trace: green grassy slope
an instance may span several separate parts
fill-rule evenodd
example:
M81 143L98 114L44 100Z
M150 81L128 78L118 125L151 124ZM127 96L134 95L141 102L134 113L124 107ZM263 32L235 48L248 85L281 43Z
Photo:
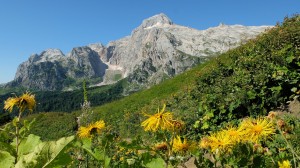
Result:
M255 39L250 41L246 44L221 55L184 73L151 88L131 95L120 100L116 101L92 108L94 120L103 119L116 132L123 136L128 137L139 134L141 131L140 123L144 118L142 113L154 113L156 109L167 103L167 110L173 111L175 115L185 121L187 130L190 134L194 135L212 130L218 129L217 125L241 118L246 116L265 115L268 111L280 106L300 93L300 16L295 16L291 18L286 18L284 22ZM65 119L66 124L75 120ZM75 128L67 128L71 131ZM51 129L50 126L46 129Z
M135 129L139 127L139 123L142 111L148 113L153 113L157 108L163 104L167 98L179 92L185 92L185 90L195 84L195 78L201 73L206 73L205 69L209 70L216 61L211 61L211 62L202 64L184 73L179 75L172 79L164 81L163 83L154 86L149 89L138 92L131 95L123 98L119 100L99 106L92 107L94 121L101 118L110 123L109 125L116 129L122 129L121 133L128 136L132 133L137 133L141 129ZM58 128L62 128L60 124L63 119L59 117L59 121L56 121L53 116L57 115L50 112L49 113L35 114L29 117L32 118L43 118L43 120L36 119L37 124L34 125L32 129L35 134L39 135L43 135L42 137L46 139L55 139L55 136L51 134L51 131L42 131L45 125L48 125L43 123L50 123L52 122L56 124L49 124L49 126L47 129L56 131L60 132ZM69 124L65 127L63 132L68 132L68 134L76 131L74 128L76 124L75 121L76 121L74 116L79 116L80 111L76 111L72 113L66 113L62 116L65 116L65 122ZM130 121L125 123L124 116ZM155 102L160 102L156 105L151 106ZM127 124L126 126L122 124Z

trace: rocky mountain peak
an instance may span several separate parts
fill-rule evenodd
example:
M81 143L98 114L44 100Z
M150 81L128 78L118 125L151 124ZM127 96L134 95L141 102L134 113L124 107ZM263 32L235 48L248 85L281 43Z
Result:
M88 47L89 47L93 50L99 50L106 47L102 44L100 43L92 43L94 44L89 44Z
M44 51L42 51L39 55L37 54L33 54L29 59L30 62L37 62L35 63L41 62L45 62L49 61L51 62L56 61L60 59L64 58L64 55L62 51L58 49L48 49Z
M93 43L95 44L90 44L87 46L93 50L93 51L97 52L97 53L100 57L102 61L106 62L108 61L107 56L107 50L105 46L103 44L99 43Z
M51 56L64 55L62 51L59 49L48 49L44 51L39 55L46 56Z
M141 24L140 28L147 28L157 26L168 25L172 25L173 23L170 18L165 15L166 14L160 13L162 14L155 15L147 19L143 20L142 24Z
M77 47L73 48L71 52L70 51L70 56L86 56L86 53L91 52L91 49L90 48L86 46L81 46L83 47Z
M14 80L11 85L19 86L20 85L29 88L34 88L44 90L60 90L72 85L77 79L87 78L92 79L100 85L104 85L114 83L120 79L127 78L128 82L133 84L126 90L129 92L137 90L141 87L147 87L179 74L196 65L237 46L265 31L270 26L253 26L231 25L220 24L219 26L210 28L206 30L198 30L174 24L165 14L161 13L144 20L140 26L134 30L130 35L118 40L109 42L107 46L102 45L101 43L91 44L87 46L73 48L71 52L65 56L59 49L48 49L39 54L32 55L29 60L21 64L18 69Z

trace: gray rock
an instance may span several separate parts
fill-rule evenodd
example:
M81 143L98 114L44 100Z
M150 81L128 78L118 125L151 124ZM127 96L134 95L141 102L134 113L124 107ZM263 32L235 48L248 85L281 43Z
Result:
M165 14L161 13L162 14L155 15L143 21L141 25L140 25L138 29L148 28L151 27L165 25L165 24L168 25L172 25L173 23Z
M35 54L31 56L27 61L19 65L14 81L8 84L14 86L22 86L28 88L32 88L40 90L60 90L68 86L69 82L77 79L84 78L94 78L103 77L104 73L108 66L102 62L97 52L88 47L79 47L75 48L66 56L59 50L55 49L51 49L44 51L40 54Z
M107 45L106 60L108 60L108 67L113 66L123 72L122 77L129 77L129 81L141 84L151 85L181 73L186 70L206 60L210 57L218 55L228 50L236 47L250 39L255 37L262 32L263 32L271 26L251 26L233 25L231 26L223 24L206 30L198 30L174 24L165 14L160 14L151 17L143 21L139 27L132 31L131 35L119 40L111 42Z
M68 63L68 76L72 77L73 78L94 77L103 77L104 73L108 66L102 62L97 52L93 50L89 47L77 47L79 48L74 48L71 52L67 57Z
M102 78L105 80L97 85L104 85L113 83L121 79L126 78L135 86L133 90L159 83L163 80L177 75L206 60L211 57L216 56L228 50L236 47L255 37L271 26L253 26L231 25L220 24L219 26L210 28L206 30L198 30L191 28L174 24L165 14L159 14L144 20L141 25L132 31L131 35L118 40L109 42L107 47L99 43L81 47L74 48L70 53L65 56L59 49L50 49L45 51L40 54L34 54L25 62L20 65L18 69L14 81L9 85L20 85L26 87L44 90L53 90L62 89L72 82L73 80L85 78Z

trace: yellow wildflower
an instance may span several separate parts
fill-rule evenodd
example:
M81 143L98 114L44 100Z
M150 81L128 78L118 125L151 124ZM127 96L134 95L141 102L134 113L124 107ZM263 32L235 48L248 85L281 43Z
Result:
M228 135L231 139L233 143L237 143L241 141L242 140L242 136L243 134L242 130L232 126L229 127L225 130L224 130Z
M173 119L172 119L173 117L171 112L164 112L166 106L165 104L163 108L160 112L159 110L159 108L157 113L153 115L146 115L150 117L143 122L142 122L141 126L143 126L145 131L151 131L155 132L159 129L164 130L168 130L173 129L173 122L172 124Z
M20 102L20 110L23 111L27 108L28 110L33 111L34 108L36 104L35 97L35 96L27 92L28 93L23 94L20 98L21 99Z
M92 124L89 124L87 127L81 126L78 131L78 136L81 138L89 138L93 136L97 131L98 135L102 129L105 128L105 124L103 120L99 120L101 121L98 121Z
M91 136L90 133L90 129L87 127L81 126L78 131L78 136L81 138L87 138Z
M206 149L210 146L210 142L208 138L206 137L205 137L201 139L200 144L199 143L200 148Z
M287 160L283 161L282 163L278 162L278 164L279 168L291 168L292 167L289 161Z
M189 150L190 144L189 145L186 139L183 140L183 142L180 136L176 136L178 137L174 138L173 143L172 151L173 150L175 152L187 152Z
M257 143L259 140L264 139L273 134L274 134L275 130L273 123L265 118L258 118L256 119L248 118L241 123L240 129L243 130L244 133L243 140L249 141L255 143Z
M17 97L14 98L12 97L8 98L4 103L4 109L8 111L12 112L14 106L18 106L17 105L19 101L19 98Z
M208 139L209 145L213 153L219 153L220 151L225 152L230 152L233 145L233 143L232 139L228 134L226 131L222 131L215 133L209 136Z
M14 106L17 106L21 112L25 111L25 109L31 110L32 112L36 104L35 98L36 97L28 92L27 92L22 95L23 96L17 97L12 97L7 99L4 104L4 109L7 110L11 112L12 111Z
M100 120L98 121L93 124L92 125L92 129L96 129L97 133L101 133L100 132L104 127L105 129L105 124L103 120Z

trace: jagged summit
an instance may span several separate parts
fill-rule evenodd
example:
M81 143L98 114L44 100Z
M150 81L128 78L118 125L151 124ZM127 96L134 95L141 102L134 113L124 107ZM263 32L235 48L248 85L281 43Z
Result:
M90 52L91 49L87 46L80 46L82 47L77 47L73 48L69 54L69 55L73 56L71 55L79 55L79 56L83 54L85 52Z
M49 49L39 54L32 55L29 60L21 64L18 69L14 81L9 85L46 90L60 90L72 85L76 80L84 78L92 79L98 82L94 84L104 85L113 83L123 78L127 78L128 82L133 84L126 91L131 92L139 89L139 87L147 87L179 74L192 67L206 60L211 56L215 56L228 50L238 46L247 40L255 37L260 33L265 31L270 26L255 26L227 25L221 24L217 27L213 27L206 30L198 30L174 24L165 14L161 13L144 20L140 26L134 30L129 36L110 42L105 46L100 43L90 44L87 46L73 48L71 52L65 55L58 49Z
M51 61L49 62L55 61L61 59L65 56L61 50L57 49L48 49L43 51L39 54L34 54L30 56L29 61L37 63L38 62L42 62Z
M143 21L140 27L143 28L147 28L159 25L172 25L173 23L169 17L162 13L161 13L157 15L155 15L147 19L143 20Z
M101 48L106 47L101 43L91 43L93 44L89 44L88 47L93 48Z
M60 55L64 55L62 51L59 49L51 48L49 49L48 49L42 52L40 55L51 56Z

